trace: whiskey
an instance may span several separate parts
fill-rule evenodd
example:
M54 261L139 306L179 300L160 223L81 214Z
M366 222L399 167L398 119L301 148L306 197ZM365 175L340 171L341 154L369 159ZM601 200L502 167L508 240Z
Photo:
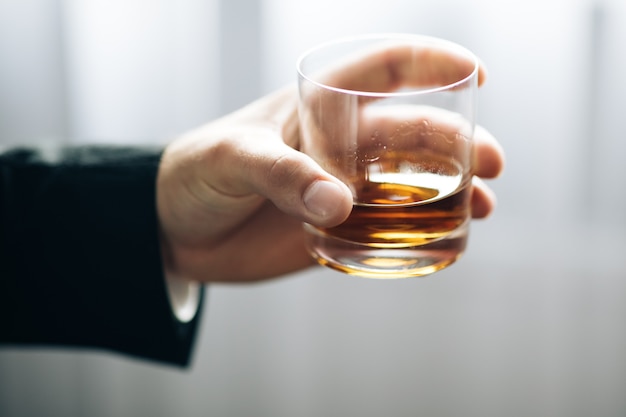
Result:
M340 225L332 228L318 228L308 225L310 250L320 263L351 274L373 277L389 277L393 278L425 275L447 266L459 257L465 248L470 210L469 202L471 195L470 176L464 174L454 162L433 154L421 153L408 160L404 155L394 155L382 162L364 165L357 171L361 180L352 182L355 186L357 200L348 219Z
M355 205L348 219L338 227L319 229L323 233L332 237L345 240L375 248L403 248L423 245L446 236L462 225L467 219L469 210L467 202L470 194L470 187L464 186L452 194L444 198L432 201L415 201L411 204L401 205ZM382 184L373 191L379 193L400 188L405 192L410 192L417 196L435 191L434 189L393 184Z

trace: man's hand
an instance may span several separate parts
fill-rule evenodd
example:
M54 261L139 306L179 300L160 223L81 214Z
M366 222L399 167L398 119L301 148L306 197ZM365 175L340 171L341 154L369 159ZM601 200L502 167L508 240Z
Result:
M352 209L352 195L347 186L323 170L310 158L299 151L299 128L297 112L297 89L293 86L273 93L231 114L187 134L173 142L164 152L157 183L157 209L160 222L163 256L167 274L181 279L203 282L246 282L272 278L310 266L313 262L304 245L303 221L319 226L334 226L346 219ZM499 176L504 164L503 152L494 137L479 126L475 133L475 174L472 198L472 214L475 219L488 216L495 206L495 196L478 177L491 178ZM395 54L381 54L340 70L338 76L368 74L364 79L381 89L398 87L404 57L400 51ZM421 74L431 82L437 73L450 74L459 66L468 64L446 56L433 55L432 71ZM480 68L479 83L484 81L484 69ZM407 73L412 85L420 80Z

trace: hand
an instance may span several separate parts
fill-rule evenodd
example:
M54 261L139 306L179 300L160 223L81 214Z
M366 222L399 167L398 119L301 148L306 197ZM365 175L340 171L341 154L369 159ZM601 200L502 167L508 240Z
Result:
M334 226L346 219L352 208L352 195L347 186L321 169L312 159L299 151L299 127L297 113L297 89L293 85L269 95L229 115L189 133L171 143L164 152L157 181L157 208L160 225L162 250L166 272L169 276L200 282L247 282L273 278L314 264L304 245L303 221L319 226ZM445 56L433 56L431 70L426 69L422 74L402 74L403 54L397 53L372 56L358 64L349 65L336 73L341 76L364 79L382 89L395 88L409 77L411 84L419 84L421 76L430 81L439 74L449 74L467 63ZM502 171L504 162L503 152L495 139L485 129L478 127L475 134L475 174L472 199L472 214L475 219L488 216L495 206L495 196L478 177L494 178ZM481 67L478 84L484 83L485 73ZM368 74L363 78L358 74Z

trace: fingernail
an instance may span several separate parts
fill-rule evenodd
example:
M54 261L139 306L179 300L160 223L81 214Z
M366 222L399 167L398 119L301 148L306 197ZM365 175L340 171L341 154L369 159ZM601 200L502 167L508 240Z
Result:
M315 215L323 217L327 217L335 211L338 205L338 203L343 197L343 192L339 186L331 182L323 180L318 180L311 184L304 193L303 201L307 209Z

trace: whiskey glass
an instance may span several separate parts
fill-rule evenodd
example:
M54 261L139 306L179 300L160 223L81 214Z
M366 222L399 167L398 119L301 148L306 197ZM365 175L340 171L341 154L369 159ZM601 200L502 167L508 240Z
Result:
M415 34L368 34L325 43L306 52L298 59L299 113L302 151L313 158L322 168L345 183L353 194L353 209L348 219L336 227L322 228L304 224L309 252L320 264L348 274L371 278L403 278L424 276L447 267L465 252L469 232L473 147L479 63L472 51L450 41Z

